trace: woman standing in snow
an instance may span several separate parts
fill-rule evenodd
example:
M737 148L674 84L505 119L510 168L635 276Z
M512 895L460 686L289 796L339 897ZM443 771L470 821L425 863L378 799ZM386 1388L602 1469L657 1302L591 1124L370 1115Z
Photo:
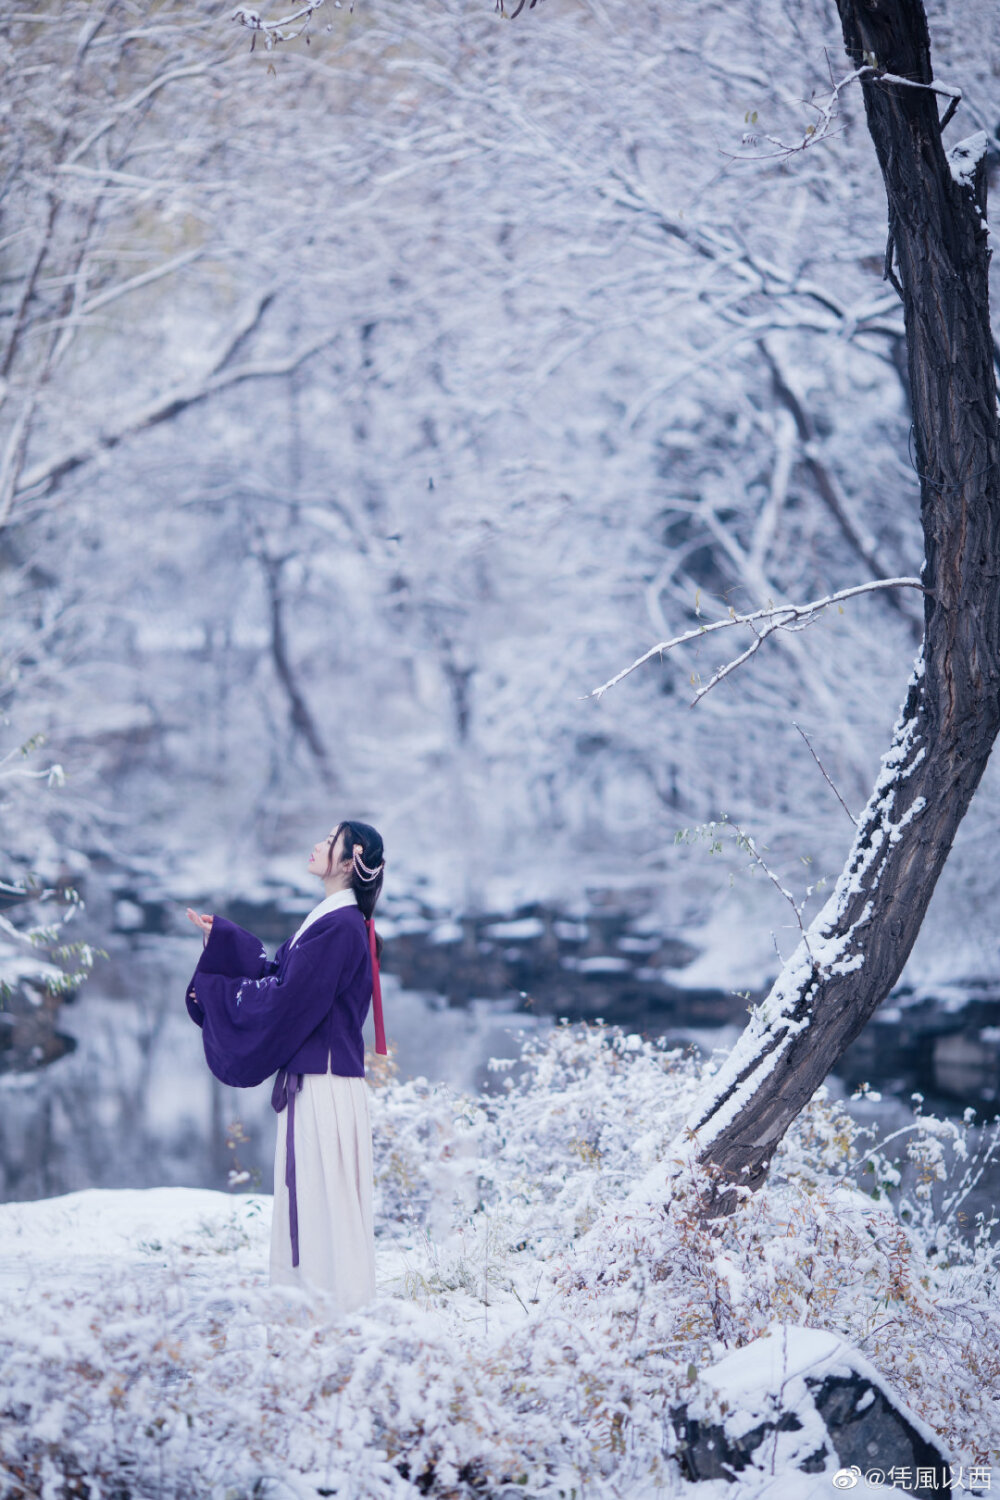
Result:
M373 1002L377 1052L386 1053L373 912L383 883L384 854L381 836L369 824L342 822L313 848L307 869L322 880L326 894L271 962L258 939L223 917L186 913L204 935L204 950L187 991L187 1011L202 1030L208 1067L224 1083L242 1088L256 1085L278 1070L271 1102L278 1114L270 1268L271 1282L321 1290L331 1295L342 1313L369 1302L375 1291L372 1207L372 1146L364 1068L363 1023Z

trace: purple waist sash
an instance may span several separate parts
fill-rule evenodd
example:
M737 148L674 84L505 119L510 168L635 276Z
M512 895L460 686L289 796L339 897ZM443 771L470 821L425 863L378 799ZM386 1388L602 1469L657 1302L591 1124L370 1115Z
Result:
M285 1181L289 1198L289 1224L293 1267L299 1266L299 1248L294 1135L294 1114L295 1096L303 1087L303 1075L282 1070L277 1073L271 1097L272 1108L279 1114L288 1106L286 1146Z

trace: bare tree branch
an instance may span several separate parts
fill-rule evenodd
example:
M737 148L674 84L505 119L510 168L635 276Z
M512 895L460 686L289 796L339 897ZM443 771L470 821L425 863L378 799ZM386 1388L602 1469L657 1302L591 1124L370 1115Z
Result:
M219 392L249 380L279 377L290 373L338 337L333 332L307 343L283 358L245 363L229 369L225 368L235 351L257 326L276 293L268 291L259 295L231 332L225 343L201 376L178 384L154 399L141 405L84 442L38 464L24 474L12 497L36 496L39 491L46 491L71 472L139 432L151 428ZM5 511L0 509L0 529L5 524L10 508L9 502Z
M858 820L851 812L805 732L798 724L793 721L793 726L803 739L822 774L854 826L857 827Z
M251 51L253 51L258 35L263 37L265 48L270 51L278 43L295 39L306 31L313 14L324 5L325 0L312 0L290 14L274 21L265 21L253 7L239 5L231 14L231 19L252 32ZM350 7L353 12L353 2Z
M202 257L204 251L202 247L195 247L117 285L86 299L80 307L76 317L85 318L121 297L175 273L183 267Z
M517 0L514 10L510 12L510 19L516 19L523 11L528 0ZM496 8L499 14L506 16L507 14L504 4L504 0L496 0ZM535 8L538 0L530 0L529 9Z
M586 696L600 699L610 689L647 662L678 646L682 646L713 632L743 625L753 628L760 622L764 623L753 644L737 658L718 671L708 684L699 689L692 701L692 706L717 682L759 649L764 639L778 629L802 629L828 607L859 595L897 587L915 588L926 593L920 580L914 576L878 580L844 589L807 603L772 606L741 614L732 611L729 617L701 625L654 646Z
M261 542L255 550L264 574L269 606L271 650L275 671L288 699L290 724L295 733L302 736L328 785L334 787L336 783L321 734L298 682L289 655L284 616L284 596L282 588L282 575L287 558L273 556Z
M182 67L170 68L161 73L112 110L73 150L66 159L66 164L71 165L77 162L105 135L122 119L132 115L162 89L175 82L205 75L208 71L207 63L198 63Z
M762 140L775 148L772 152L762 153L755 157L740 156L742 160L769 160L798 153L822 141L842 128L839 124L839 105L841 91L859 81L866 80L924 90L949 99L949 104L940 125L942 130L951 118L962 98L961 91L949 85L923 82L885 71L874 58L840 79L823 100L802 100L803 104L817 114L817 123L808 126L800 138L787 142L767 133L745 132L743 139L744 145L755 146Z
M863 532L852 515L832 473L819 454L815 426L790 378L784 370L768 339L759 340L758 346L771 371L775 392L793 417L802 448L802 454L818 493L849 544L869 569L875 579L886 581L891 575L880 558L875 540ZM900 610L919 632L923 623L905 607L900 596L889 594L889 600L894 608Z

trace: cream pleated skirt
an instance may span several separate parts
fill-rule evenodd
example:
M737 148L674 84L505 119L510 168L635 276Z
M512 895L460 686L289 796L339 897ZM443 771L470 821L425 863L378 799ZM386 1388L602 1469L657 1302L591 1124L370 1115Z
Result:
M302 1090L296 1095L294 1117L299 1266L293 1268L289 1222L289 1196L285 1181L287 1107L278 1115L270 1260L270 1283L327 1292L341 1314L355 1310L372 1299L375 1291L373 1219L373 1165L367 1082L362 1078L328 1074L304 1074Z

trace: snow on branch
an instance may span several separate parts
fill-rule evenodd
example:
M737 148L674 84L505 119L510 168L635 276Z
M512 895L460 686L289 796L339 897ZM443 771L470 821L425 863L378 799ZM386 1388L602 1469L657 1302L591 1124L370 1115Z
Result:
M273 21L264 20L256 9L250 6L238 5L229 18L252 32L251 51L255 48L257 37L262 36L266 50L272 50L277 43L293 40L307 32L313 14L325 4L327 0L310 0L291 13ZM506 19L516 19L525 8L534 9L539 0L515 0L514 9L507 11L504 0L495 0L496 13ZM335 8L341 9L341 0L334 0ZM354 5L352 0L348 9L353 13Z
M306 32L313 14L324 5L325 0L312 0L291 13L274 21L265 21L256 9L248 6L236 6L230 19L252 31L251 52L255 47L258 35L263 37L265 48L270 51L277 43L294 39ZM339 0L334 2L339 9ZM349 8L353 13L353 2Z
M750 148L765 142L775 149L749 158L766 160L798 153L836 133L838 129L840 93L857 82L867 80L879 83L927 90L950 100L941 124L942 129L950 120L962 97L961 90L953 86L932 81L924 82L888 72L879 66L875 58L866 52L864 64L834 83L828 95L819 100L811 99L802 102L818 116L813 123L807 126L801 138L794 141L785 141L773 135L750 130L743 135L742 144ZM747 116L748 123L756 123L756 112Z
M812 623L816 617L832 605L862 594L897 587L910 587L925 592L923 584L916 577L898 577L872 581L835 592L807 603L772 606L741 614L731 609L727 618L700 625L653 646L627 666L587 695L599 699L610 689L653 658L713 632L744 625L753 632L753 640L745 650L716 671L708 681L698 687L690 706L695 706L706 693L758 651L768 637L783 629L800 630Z
M0 782L16 778L40 781L45 781L49 787L59 787L65 784L65 775L61 765L53 764L41 770L32 770L11 763L18 759L25 760L38 748L45 743L44 735L36 734L22 745L15 747L0 757ZM11 889L0 879L0 891Z

